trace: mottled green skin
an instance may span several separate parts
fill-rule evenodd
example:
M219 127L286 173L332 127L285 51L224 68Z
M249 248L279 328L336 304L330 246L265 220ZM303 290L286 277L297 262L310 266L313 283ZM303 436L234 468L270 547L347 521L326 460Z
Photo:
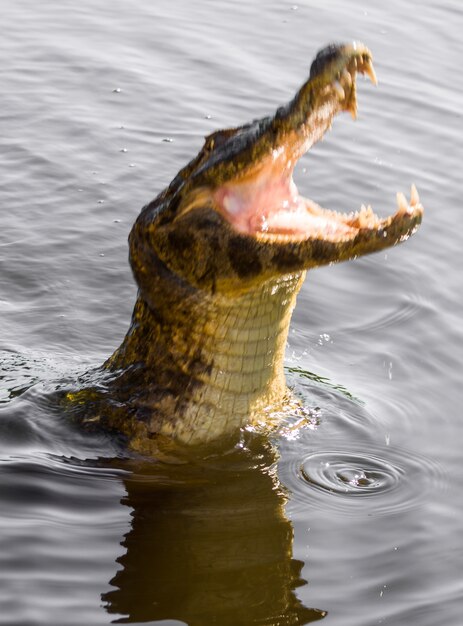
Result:
M304 150L320 138L329 127L335 114L355 106L355 80L351 86L344 85L345 97L341 101L335 88L342 71L362 70L371 59L367 48L360 46L332 46L320 52L312 65L310 77L288 105L277 110L276 114L238 128L218 131L207 138L201 151L176 177L168 188L142 210L130 234L130 261L139 289L131 326L121 346L103 367L109 374L103 401L95 403L97 415L92 419L125 434L134 448L147 452L155 451L157 438L163 435L185 443L205 443L233 433L246 423L246 412L252 420L265 407L282 401L285 394L283 369L284 347L295 298L307 269L350 259L391 246L409 237L421 220L420 210L397 214L372 226L359 229L355 236L339 241L310 237L301 240L249 235L237 232L216 208L213 194L220 186L249 177L273 151L288 144L304 144ZM226 382L221 384L223 350L239 360L249 341L249 337L255 337L257 354L263 357L241 380L229 358ZM258 330L269 324L269 340ZM225 339L214 342L214 333L223 332ZM241 332L239 310L246 310ZM207 396L210 407L203 411L201 406ZM280 317L272 319L272 306ZM231 319L228 310L238 311ZM230 401L229 387L235 395Z

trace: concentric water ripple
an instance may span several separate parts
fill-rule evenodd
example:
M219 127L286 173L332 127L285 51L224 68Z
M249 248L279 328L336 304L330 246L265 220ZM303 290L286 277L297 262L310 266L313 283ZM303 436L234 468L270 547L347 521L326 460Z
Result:
M330 452L320 452L306 458L300 470L301 477L307 482L317 488L340 494L349 494L353 496L365 496L393 489L400 482L404 470L373 456L366 456L362 457L354 454L343 453L340 457Z
M420 506L434 489L440 484L442 471L434 461L415 455L408 450L387 448L383 450L373 450L363 453L338 450L320 451L312 453L301 459L294 459L282 469L282 478L287 486L292 490L299 505L316 504L318 508L322 507L356 515L383 515L397 512Z

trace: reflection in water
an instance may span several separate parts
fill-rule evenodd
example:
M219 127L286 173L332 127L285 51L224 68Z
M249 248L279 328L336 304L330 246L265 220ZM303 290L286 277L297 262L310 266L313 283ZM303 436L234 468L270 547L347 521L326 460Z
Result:
M122 567L110 582L116 588L102 596L108 612L123 615L114 622L125 623L177 618L191 626L209 624L237 626L250 624L273 625L293 625L306 624L324 618L325 612L304 607L296 596L294 589L306 583L300 576L303 563L292 558L293 528L284 514L285 496L275 473L276 453L266 448L258 451L246 449L235 450L230 454L184 464L146 463L135 468L133 474L125 480L127 495L122 502L133 509L132 527L122 544L127 551L117 560Z

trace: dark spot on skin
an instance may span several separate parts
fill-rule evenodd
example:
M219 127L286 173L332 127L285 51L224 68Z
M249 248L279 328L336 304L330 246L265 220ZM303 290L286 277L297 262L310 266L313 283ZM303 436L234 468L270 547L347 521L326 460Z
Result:
M312 258L317 261L334 261L337 257L336 248L336 244L332 242L325 241L319 240L314 240L311 245L312 245Z
M275 253L272 258L273 262L280 271L285 272L290 272L296 269L299 269L301 264L301 260L298 254L294 251L290 249L283 248L279 248Z
M192 238L188 233L176 230L168 232L168 242L172 249L181 252L191 247L194 240Z
M219 237L216 235L211 235L209 239L209 246L211 253L215 257L219 254L221 246L221 242Z
M203 217L199 217L196 219L195 226L198 230L204 230L211 231L211 236L214 230L218 228L217 219L215 215L214 218L205 216Z
M241 237L237 236L230 239L228 245L228 253L231 266L238 276L243 279L257 276L262 270L262 265L257 250Z
M193 376L203 375L210 377L212 370L213 362L208 363L204 361L200 353L196 353L196 354L190 362L190 371Z

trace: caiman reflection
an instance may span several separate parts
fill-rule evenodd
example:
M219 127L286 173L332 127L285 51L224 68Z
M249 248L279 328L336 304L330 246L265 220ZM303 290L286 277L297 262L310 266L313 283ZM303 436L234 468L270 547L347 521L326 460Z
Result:
M296 626L310 623L324 617L325 611L303 607L294 590L307 582L301 578L302 562L292 558L293 528L284 513L286 496L276 476L276 454L266 442L254 440L251 449L237 450L230 454L178 465L143 463L132 465L133 474L125 480L127 495L121 502L132 509L132 527L122 544L126 551L118 560L120 568L110 583L115 589L103 595L107 611L115 616L115 622L125 623L175 619L191 626L218 624L222 626L275 625Z

